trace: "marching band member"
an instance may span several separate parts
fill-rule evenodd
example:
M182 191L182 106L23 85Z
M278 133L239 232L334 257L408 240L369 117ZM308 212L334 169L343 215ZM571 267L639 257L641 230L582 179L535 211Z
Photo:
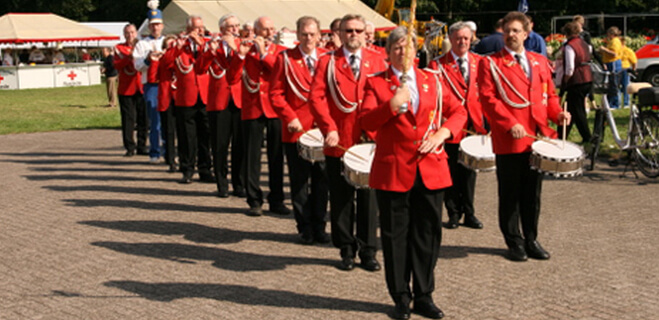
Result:
M151 60L157 59L163 54L161 50L164 37L162 34L163 27L162 12L151 4L152 8L147 12L149 35L140 40L136 45L132 53L135 68L142 73L141 81L144 89L144 101L147 115L149 119L149 154L151 163L158 163L162 152L161 141L161 125L160 116L158 110L158 90L157 67L151 67ZM154 68L153 72L149 69Z
M272 106L279 116L282 122L282 139L288 165L291 194L294 214L301 243L306 244L331 242L329 236L325 231L328 197L328 188L324 161L311 163L301 157L296 143L302 133L314 127L313 115L311 113L308 99L313 76L319 57L325 50L317 47L320 36L320 23L315 17L305 16L297 19L297 36L299 43L296 47L284 51L278 56L271 83L270 97L272 101Z
M175 113L179 146L179 154L180 170L183 175L181 183L191 184L196 162L198 170L200 181L205 182L216 182L210 170L211 164L209 145L209 131L206 107L208 92L208 74L205 72L195 73L195 64L200 57L205 44L203 20L198 16L189 16L186 22L186 35L180 39L174 54L175 60L173 68L177 84Z
M173 35L167 35L163 41L162 46L163 55L155 56L151 59L150 74L154 69L158 71L156 77L158 80L158 94L157 98L158 104L158 111L160 116L162 139L164 142L164 155L165 161L169 166L168 172L173 173L177 171L175 142L176 138L176 121L174 115L174 104L175 90L176 86L173 71L171 67L174 63L174 51L177 41L177 36Z
M346 270L354 270L354 258L359 251L362 268L374 272L381 268L375 257L376 251L376 205L372 190L357 190L346 181L342 175L342 167L341 158L344 152L340 147L347 148L359 143L362 131L357 122L357 113L362 103L367 75L386 68L382 60L369 50L362 50L365 40L365 19L359 15L348 14L340 21L340 35L343 45L336 50L321 56L311 87L310 101L312 114L325 139L326 172L329 178L331 218L331 234L333 245L340 249L341 261L339 268ZM353 229L356 222L356 235ZM357 196L355 209L355 192Z
M134 67L132 52L137 42L137 31L135 25L129 24L123 28L124 36L127 42L118 44L114 47L114 66L117 70L119 74L119 79L118 92L120 107L122 129L123 143L126 150L125 156L132 156L136 154L144 155L148 155L148 150L146 143L148 128L148 124L146 112L142 96L143 88L140 80L141 74ZM137 145L135 139L133 133L137 126Z
M366 22L365 35L365 48L373 51L381 55L382 59L386 59L387 58L387 54L385 49L381 47L374 44L375 42L375 26L372 22L368 21Z
M509 259L515 261L526 261L529 257L537 259L549 259L549 253L543 249L537 240L542 180L542 174L531 169L529 161L534 140L530 135L534 135L538 132L547 137L556 138L556 132L547 125L549 119L558 124L570 121L570 114L561 110L554 86L548 60L539 54L525 51L523 44L530 30L530 22L522 12L510 12L503 19L504 49L480 61L478 70L479 76L478 81L483 109L491 125L493 150L496 156L499 206L499 225L509 250ZM518 229L521 222L522 232Z
M232 14L227 14L220 18L219 25L221 39L209 42L199 64L200 71L207 70L210 76L209 80L209 93L207 109L209 119L211 148L213 155L213 163L219 197L224 198L229 197L228 164L228 156L229 146L231 143L231 164L233 196L245 197L245 173L243 164L244 160L243 155L244 151L241 115L241 83L230 85L226 76L233 59L238 59L236 53L240 40L239 36L240 24L238 18Z
M449 38L451 45L451 50L446 54L434 60L429 64L428 69L439 70L446 84L445 88L459 100L468 113L469 119L463 128L482 134L487 133L478 91L477 76L477 69L481 57L469 51L471 46L472 30L467 23L459 21L449 27ZM458 164L459 145L461 140L466 136L466 132L460 131L451 139L446 141L445 148L454 185L447 189L444 199L449 219L445 227L451 229L457 228L464 213L464 225L471 228L479 229L483 228L483 224L476 218L473 205L476 180L476 172Z
M242 86L242 118L244 131L246 166L245 170L247 202L250 208L247 214L251 216L262 216L263 193L260 187L261 159L261 149L265 128L267 136L268 180L270 191L268 196L269 212L281 215L290 214L290 210L284 204L283 179L283 151L281 143L281 122L272 107L269 97L271 75L278 54L286 48L273 42L275 30L272 20L268 17L260 17L254 22L255 36L252 46L243 41L240 45L237 60L233 58L228 75L230 85L240 82Z
M388 69L369 78L366 88L366 95L360 115L360 123L366 130L377 130L376 149L369 178L369 185L375 189L380 213L380 224L386 279L389 292L395 303L395 309L391 316L395 319L408 319L410 315L410 301L414 300L414 312L426 317L438 319L445 315L433 302L432 295L434 288L434 269L438 258L441 239L441 214L444 189L452 184L446 155L441 148L446 139L459 135L467 120L467 112L447 89L440 84L439 75L422 71L413 66L416 38L408 39L406 27L397 27L388 37L386 47L391 65ZM410 290L410 278L413 278L413 290ZM406 80L402 85L402 77ZM407 108L401 106L407 104Z

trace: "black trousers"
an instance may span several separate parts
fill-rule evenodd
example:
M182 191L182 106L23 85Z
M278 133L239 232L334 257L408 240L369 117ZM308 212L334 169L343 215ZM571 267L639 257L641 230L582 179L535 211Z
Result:
M441 239L441 215L444 189L430 190L425 187L417 170L417 177L411 190L407 192L395 192L380 190L376 190L377 200L380 211L380 221L382 248L384 259L384 267L387 286L390 294L395 302L409 302L413 295L415 301L432 300L431 295L434 290L434 271L439 254ZM410 290L410 280L412 281L414 291Z
M261 152L264 136L264 128L266 131L265 137L266 139L268 172L270 193L268 195L268 202L271 206L277 206L283 203L284 199L283 186L283 151L281 139L281 121L277 118L268 118L262 116L257 119L243 121L245 144L246 169L245 170L247 202L250 208L259 207L263 204L263 194L260 187L261 163Z
M304 159L299 155L297 143L284 143L284 148L288 166L290 185L290 191L298 233L308 235L323 233L325 232L329 188L325 168L325 162L316 162L312 163Z
M585 107L585 99L591 91L592 83L586 83L568 87L566 91L567 93L567 109L572 116L572 122L566 126L566 136L568 136L573 125L575 123L582 138L583 142L591 142L592 136L588 124L587 115ZM558 126L558 130L559 138L562 138L562 126Z
M146 145L147 136L149 131L148 119L145 104L142 96L139 92L131 96L119 95L121 121L123 144L127 151L134 151L137 149L143 152L148 152L149 151ZM135 142L134 133L133 132L137 129L137 143Z
M179 159L181 172L185 175L193 175L196 162L199 174L210 174L211 164L211 159L209 145L209 129L208 118L205 105L199 96L197 102L193 107L185 107L175 106L175 113L179 146Z
M467 216L474 216L474 197L477 173L473 170L467 168L458 162L459 144L445 143L445 150L448 156L448 162L453 185L445 190L444 203L447 209L448 217L457 216L458 220L464 215Z
M210 138L213 161L214 172L217 179L217 188L219 193L228 192L229 183L228 178L229 165L228 163L229 147L231 144L231 178L232 186L234 191L244 191L245 187L245 182L244 149L243 133L241 117L241 110L235 106L233 99L229 99L229 104L225 110L208 112L210 128Z
M370 189L356 189L346 181L343 175L343 165L340 158L326 156L326 169L329 185L331 228L331 234L333 245L341 250L341 256L355 256L359 250L359 256L363 258L373 257L376 251L377 205L374 191Z
M516 154L496 155L499 207L499 225L506 243L510 247L518 245L522 245L526 242L534 241L537 237L541 198L542 174L530 168L530 153L520 153ZM520 232L520 223L522 227L522 232Z
M161 130L161 136L164 143L164 158L166 163L170 165L175 164L176 150L176 119L174 113L174 108L173 103L166 111L160 112Z

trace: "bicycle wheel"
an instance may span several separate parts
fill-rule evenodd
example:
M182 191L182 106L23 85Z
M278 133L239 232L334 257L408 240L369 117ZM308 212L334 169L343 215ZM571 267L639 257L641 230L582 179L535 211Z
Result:
M632 133L633 144L637 146L633 151L632 155L640 171L646 176L650 178L655 178L659 176L659 116L651 111L644 111L639 114L638 120Z

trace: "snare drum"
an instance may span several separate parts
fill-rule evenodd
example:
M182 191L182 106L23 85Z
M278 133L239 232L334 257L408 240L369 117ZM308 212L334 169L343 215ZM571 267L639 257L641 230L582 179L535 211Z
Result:
M304 159L311 162L321 162L325 160L323 152L323 143L324 139L320 129L313 129L306 132L300 136L297 143L299 155Z
M342 157L344 178L348 181L348 183L357 188L369 188L369 175L374 156L375 148L375 143L363 143L351 147Z
M583 163L585 158L585 152L580 146L571 142L567 141L552 139L553 144L546 141L539 140L532 144L532 153L530 159L531 168L547 175L562 178L574 177L582 174Z
M474 135L463 138L460 143L458 162L467 168L477 172L482 171L491 171L496 169L495 158L495 154L493 153L491 137L486 135Z

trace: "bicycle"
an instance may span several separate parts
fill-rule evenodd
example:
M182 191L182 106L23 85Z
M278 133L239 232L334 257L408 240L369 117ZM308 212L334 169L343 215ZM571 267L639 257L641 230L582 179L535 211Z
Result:
M592 150L590 156L590 165L589 169L593 171L604 133L604 121L608 122L614 140L620 149L627 152L629 160L627 166L634 164L646 177L653 178L659 177L659 116L656 111L659 110L659 106L653 105L637 105L632 103L629 109L629 124L626 138L623 139L617 129L616 122L605 94L613 88L607 84L612 72L605 71L597 66L591 66L593 73L593 92L601 94L601 106L595 106L596 111ZM650 83L631 83L626 89L632 100L636 98L638 91L647 87L651 87Z

